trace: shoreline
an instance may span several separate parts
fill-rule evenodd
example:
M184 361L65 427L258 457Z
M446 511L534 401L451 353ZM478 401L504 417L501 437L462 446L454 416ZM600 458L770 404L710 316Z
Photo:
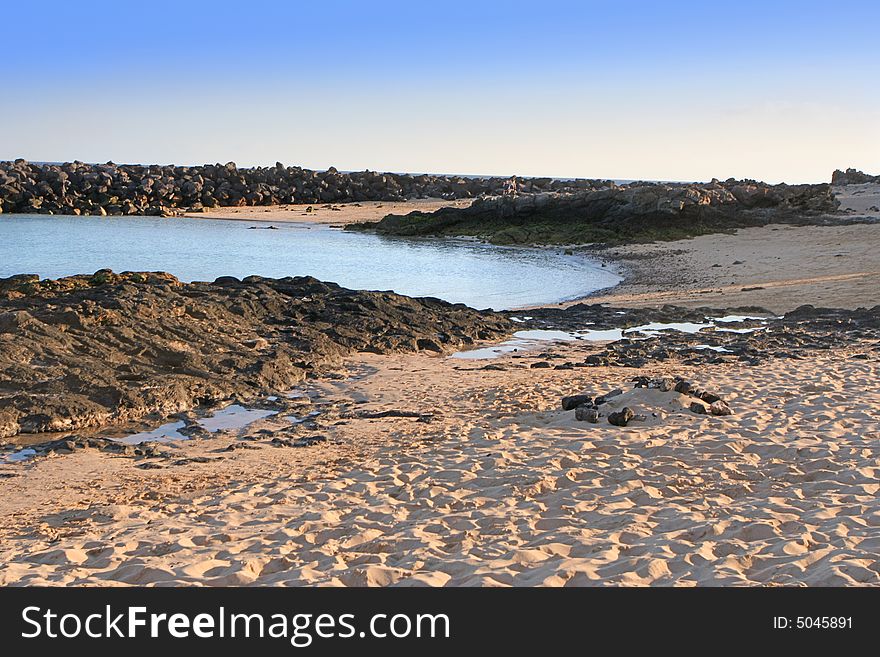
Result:
M880 212L869 209L880 204L880 185L867 183L833 187L842 208L833 225L769 224L761 227L741 228L728 233L714 233L681 240L607 247L599 245L507 245L556 251L572 251L606 264L624 280L616 285L581 296L547 304L519 306L510 310L525 310L544 307L565 307L581 303L606 303L626 307L647 307L663 305L732 307L761 306L779 314L805 304L830 307L853 308L876 305L880 300L871 290L880 290L880 257L869 249L871 244L880 244ZM428 212L441 207L467 207L473 200L414 199L406 202L373 202L338 204L313 207L313 213L305 213L306 205L265 207L219 208L201 213L185 213L185 217L260 222L321 224L337 228L349 223L376 220L387 214L421 211ZM826 273L819 276L803 276L804 261ZM856 214L865 223L853 223ZM758 254L757 261L748 258Z
M810 312L688 334L664 331L665 323L701 323L703 307L763 306L777 314L805 302L836 307L877 306L880 223L826 226L774 225L677 241L609 248L576 247L574 253L610 260L626 280L587 298L533 308L528 324L505 325L501 314L488 342L480 339L479 318L462 318L461 333L477 347L496 343L507 328L566 331L659 323L653 335L614 341L549 340L538 349L503 353L489 360L458 359L424 349L448 309L433 319L401 297L403 312L388 312L390 330L364 324L376 319L376 294L334 289L339 305L318 317L331 326L358 304L360 320L346 319L358 349L331 349L309 377L277 370L284 323L265 321L294 300L309 304L327 285L316 281L278 297L269 290L278 281L223 282L240 291L217 307L209 283L180 287L160 279L156 294L171 296L178 313L161 321L180 323L155 359L157 370L178 359L196 378L234 353L238 380L217 379L215 396L233 404L244 402L243 372L259 366L257 386L293 384L306 398L276 400L277 414L210 433L193 410L166 416L181 420L187 440L133 447L109 443L110 430L75 431L33 460L0 464L0 585L193 585L414 586L879 585L875 532L880 512L876 451L880 422L880 310ZM51 344L96 337L88 324L111 319L91 306L106 293L87 276L80 280L85 312L20 305L2 317L5 332L30 330L36 354L46 358L38 322L62 325ZM421 327L404 348L377 355L363 340L382 333L394 341L418 319ZM563 396L587 395L600 413L595 424L560 406ZM313 330L313 344L328 346L306 306L289 323ZM121 281L122 308L141 308L145 290ZM675 377L700 390L688 394L655 385ZM622 427L609 420L625 406L636 416ZM141 342L161 332L138 320ZM98 374L98 368L79 361L63 366ZM155 382L182 381L160 371ZM805 262L823 275L804 277ZM708 399L724 401L715 414ZM147 320L163 316L156 304Z
M771 226L741 229L732 234L709 235L673 242L615 247L601 251L602 255L619 264L624 280L613 288L564 303L563 307L580 303L604 303L624 307L654 307L666 304L688 307L763 307L779 315L806 304L822 307L855 309L861 307L872 307L880 302L880 251L880 222L834 226ZM818 275L810 276L809 269L814 269Z

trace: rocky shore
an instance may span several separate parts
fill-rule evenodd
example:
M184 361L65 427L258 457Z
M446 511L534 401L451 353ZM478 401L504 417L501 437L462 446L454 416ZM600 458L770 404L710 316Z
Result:
M198 407L209 407L233 398L247 400L261 395L282 394L303 379L331 371L353 352L385 353L426 350L440 353L509 334L515 326L505 316L429 298L414 299L388 292L356 292L307 277L277 279L223 277L211 283L183 284L167 273L114 273L106 269L95 274L47 281L28 274L0 280L0 438L29 433L69 431L132 420L154 413L156 418Z
M348 225L351 230L373 230L381 234L409 236L428 235L460 235L481 237L502 244L546 243L551 244L618 243L678 239L691 236L771 223L802 223L821 222L838 209L839 203L828 184L804 185L769 185L754 180L730 180L706 183L676 184L639 182L621 186L611 183L600 189L500 196L478 198L467 208L443 208L431 213L413 212L406 215L390 215L377 222Z
M222 277L211 283L184 284L166 273L101 272L49 281L25 274L0 281L0 437L78 431L148 418L155 423L170 416L238 401L258 403L268 395L282 396L305 379L333 375L346 357L360 351L381 354L426 351L442 354L467 348L479 341L496 341L521 329L610 332L606 342L596 342L582 360L560 359L553 351L516 354L505 365L562 370L596 367L642 368L658 364L693 366L730 363L755 366L772 359L801 358L812 351L842 348L866 341L875 346L866 353L875 359L880 343L880 308L844 310L803 307L778 318L762 308L619 308L583 303L561 308L533 308L525 321L520 312L492 313L429 298L415 299L388 292L352 291L308 277L278 279ZM706 319L744 313L757 316L745 323ZM682 333L665 326L683 322L705 329ZM419 409L411 417L430 416L430 410Z
M238 168L234 162L201 166L89 164L80 162L57 164L36 164L20 159L0 163L0 212L78 215L168 215L219 207L266 206L285 204L336 203L366 201L397 201L415 198L461 199L502 193L506 178L382 173L370 171L345 173L332 167L325 171L316 171L278 163L273 167ZM520 179L519 188L525 194L596 189L606 185L607 181L583 180L560 181L549 178Z

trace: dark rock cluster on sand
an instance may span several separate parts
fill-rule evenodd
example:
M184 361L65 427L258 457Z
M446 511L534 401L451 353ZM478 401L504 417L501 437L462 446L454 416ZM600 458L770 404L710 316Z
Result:
M94 275L45 280L25 275L0 280L0 437L26 433L65 431L137 419L153 412L163 416L199 406L211 406L231 398L247 399L288 390L303 378L328 372L353 352L385 353L424 350L443 352L510 334L514 326L505 316L429 298L415 299L388 292L352 291L308 277L278 279L222 277L211 283L183 284L167 273L115 273L104 269Z
M732 411L728 404L716 394L702 389L691 382L680 377L666 377L654 378L643 376L635 376L631 381L634 389L643 388L655 389L667 393L676 393L691 397L695 400L689 404L689 409L696 414L710 414L716 416L732 415ZM619 388L604 394L594 397L584 394L573 395L561 398L561 406L564 411L574 410L576 420L597 424L601 417L605 416L609 424L620 427L626 427L632 420L641 421L646 419L646 415L636 414L628 405L604 415L601 408L609 400L624 394L623 390Z
M170 215L185 209L196 211L221 206L260 206L296 203L331 203L365 201L396 201L420 197L455 199L502 193L506 179L497 177L478 178L474 177L383 173L369 171L344 173L332 167L325 172L278 164L273 167L239 168L233 163L196 166L91 164L79 162L60 164L36 164L20 160L0 162L0 212L88 215ZM590 180L561 181L548 178L521 179L519 189L525 193L595 189L607 183Z
M349 225L349 229L368 229L391 235L472 235L488 238L497 243L610 243L670 239L774 222L797 222L814 221L837 210L839 203L828 184L802 185L769 185L754 180L730 180L705 183L633 183L620 186L610 182L605 188L568 192L480 198L465 208L445 207L431 213L414 212L404 215L388 215L380 221Z

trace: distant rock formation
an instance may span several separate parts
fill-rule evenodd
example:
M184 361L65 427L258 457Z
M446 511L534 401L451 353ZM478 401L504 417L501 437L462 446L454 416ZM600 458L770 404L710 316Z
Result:
M432 213L414 212L404 216L390 215L375 223L352 224L348 229L372 229L380 233L398 235L470 235L488 238L498 243L551 243L564 244L606 242L611 243L672 239L777 221L794 221L826 215L837 210L839 205L828 184L808 185L769 185L754 180L731 180L692 184L636 183L620 186L610 183L605 188L574 193L550 193L480 198L466 208L442 208Z
M880 175L876 176L871 176L853 168L847 168L845 171L835 170L832 175L832 180L831 184L835 186L841 186L851 184L880 183Z
M392 201L429 197L456 199L503 193L508 178L479 178L460 176L420 175L370 172L342 173L333 168L321 172L277 163L274 167L239 168L233 162L201 166L89 164L78 162L59 164L35 164L19 159L12 162L0 162L0 212L82 215L174 215L186 210L196 211L223 206L259 206L298 203L330 203L364 201ZM600 188L605 182L590 180L556 180L549 178L518 179L517 188L522 193L577 191Z

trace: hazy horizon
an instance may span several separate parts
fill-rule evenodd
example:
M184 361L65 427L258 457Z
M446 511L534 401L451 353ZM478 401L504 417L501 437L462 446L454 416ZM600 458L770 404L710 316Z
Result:
M8 55L0 130L0 160L198 164L233 161L242 167L274 165L276 161L318 170L424 172L629 180L707 181L713 178L751 178L772 182L828 182L834 169L852 167L880 174L880 85L871 83L880 67L876 28L880 21L880 4L851 2L844 13L817 2L739 3L735 8L682 1L671 6L634 2L623 7L594 2L550 2L539 8L524 2L448 2L441 7L392 2L370 5L342 1L330 7L256 0L247 4L155 1L147 8L100 1L87 4L53 2L9 8Z

